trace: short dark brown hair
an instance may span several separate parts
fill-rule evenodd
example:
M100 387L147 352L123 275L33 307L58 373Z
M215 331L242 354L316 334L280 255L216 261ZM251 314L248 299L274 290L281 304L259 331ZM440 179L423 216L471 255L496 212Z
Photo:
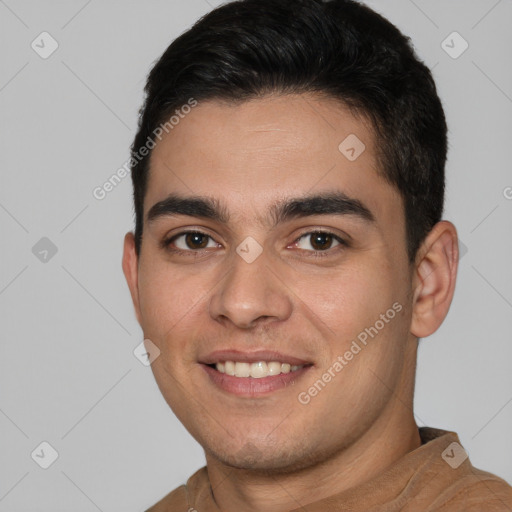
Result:
M150 72L145 89L146 97L140 112L138 132L132 146L131 168L134 196L136 251L140 252L143 234L143 208L148 179L150 153L141 159L138 151L159 127L192 98L196 101L215 99L240 102L270 94L317 92L336 99L354 111L362 113L371 120L376 134L383 177L398 189L404 201L408 256L412 263L423 238L442 217L445 185L444 171L447 149L447 129L444 113L430 70L418 59L408 38L386 19L369 8L353 0L239 0L223 5L204 16L194 26L172 42Z

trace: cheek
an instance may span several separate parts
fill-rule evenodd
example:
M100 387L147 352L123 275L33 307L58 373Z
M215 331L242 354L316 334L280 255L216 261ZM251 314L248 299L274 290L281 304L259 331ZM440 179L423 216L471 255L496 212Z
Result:
M186 321L187 312L191 312L202 294L193 279L181 279L167 266L155 260L141 265L139 273L139 289L140 305L142 316L142 326L145 336L159 343L181 322Z
M153 261L141 267L139 292L144 336L157 345L162 357L157 361L174 377L181 380L183 368L196 362L195 353L198 341L205 335L206 326L209 322L208 309L208 302L211 298L212 290L219 289L214 285L220 281L215 272L193 271L193 265L186 269L178 271L166 262Z
M398 298L398 290L393 289L393 281L388 273L376 263L364 264L354 265L346 269L333 269L332 273L301 280L297 286L297 295L317 317L316 324L320 319L328 328L328 336L332 341L332 348L339 352L367 327L371 326L379 319L379 315L386 312Z
M377 418L398 388L403 368L407 338L407 312L400 302L389 303L385 300L378 300L369 309L368 302L352 303L348 300L344 311L340 312L335 328L337 334L331 336L329 342L329 357L323 360L318 372L304 386L302 398L310 399L310 403L303 409L312 417L328 417L333 420L322 426L322 434L324 438L335 438L340 434L337 430L342 424L347 436L362 431ZM382 320L381 313L386 320Z

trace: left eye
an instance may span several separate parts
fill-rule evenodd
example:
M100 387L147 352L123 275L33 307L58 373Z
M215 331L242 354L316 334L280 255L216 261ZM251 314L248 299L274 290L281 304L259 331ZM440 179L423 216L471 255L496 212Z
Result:
M331 233L325 232L310 232L312 233L307 233L298 238L295 243L299 248L307 250L312 250L307 247L300 247L300 242L303 238L307 243L303 245L308 245L315 251L325 251L333 247L333 242L337 243L334 246L343 244L343 240Z

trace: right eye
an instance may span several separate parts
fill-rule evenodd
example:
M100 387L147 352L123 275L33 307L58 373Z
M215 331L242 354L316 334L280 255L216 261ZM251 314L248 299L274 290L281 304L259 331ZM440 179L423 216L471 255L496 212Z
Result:
M170 251L175 253L198 252L207 248L214 248L219 245L208 235L199 231L187 231L175 235L163 241L163 246ZM209 240L210 240L213 245L209 245Z

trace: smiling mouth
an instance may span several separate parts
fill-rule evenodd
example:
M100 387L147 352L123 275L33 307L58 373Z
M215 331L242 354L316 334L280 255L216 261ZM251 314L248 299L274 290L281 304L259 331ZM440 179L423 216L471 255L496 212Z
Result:
M295 384L312 368L314 364L293 365L276 361L252 361L254 362L226 360L215 363L205 363L201 364L213 385L224 392L241 397L251 398L264 397Z
M208 365L208 366L215 369L219 372L227 375L242 378L252 378L257 379L262 378L295 372L309 365L291 365L288 363L282 363L278 361L273 361L241 362L228 360Z

